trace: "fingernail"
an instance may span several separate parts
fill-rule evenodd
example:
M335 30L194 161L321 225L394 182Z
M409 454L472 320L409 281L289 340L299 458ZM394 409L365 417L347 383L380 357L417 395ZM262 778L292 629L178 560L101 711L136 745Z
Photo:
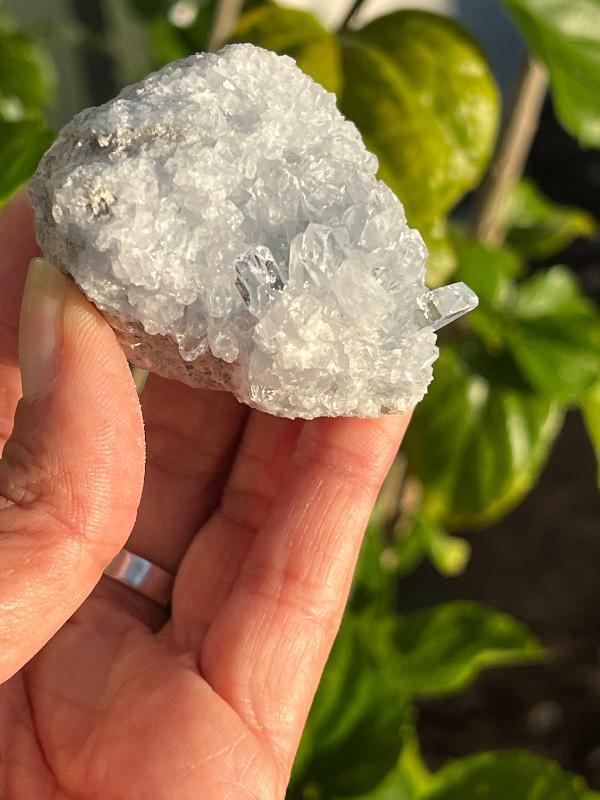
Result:
M54 264L41 258L34 258L30 263L27 275L21 309L19 333L19 352L23 397L26 399L49 392L58 372L63 332L63 313L67 284L65 276Z

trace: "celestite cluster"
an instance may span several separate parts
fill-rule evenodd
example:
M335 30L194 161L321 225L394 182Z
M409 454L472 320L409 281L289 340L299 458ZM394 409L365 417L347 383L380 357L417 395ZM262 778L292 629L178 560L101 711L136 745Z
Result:
M402 205L390 189L375 177L378 159L367 151L355 126L339 113L334 97L300 71L293 60L250 45L233 45L215 54L202 53L172 64L123 91L113 102L78 113L45 156L31 185L39 241L45 256L63 267L114 326L132 363L194 385L230 390L245 403L273 414L307 418L344 415L369 416L404 411L423 398L437 354L434 329L477 305L476 297L462 283L431 292L424 285L425 246L418 232L408 227Z

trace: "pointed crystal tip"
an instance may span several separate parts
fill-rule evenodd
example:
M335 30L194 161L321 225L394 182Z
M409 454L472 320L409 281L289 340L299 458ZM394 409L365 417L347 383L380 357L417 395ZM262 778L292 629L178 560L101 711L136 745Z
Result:
M425 319L427 324L432 326L435 331L476 308L479 302L477 295L462 281L452 284L428 291L418 299L417 304Z

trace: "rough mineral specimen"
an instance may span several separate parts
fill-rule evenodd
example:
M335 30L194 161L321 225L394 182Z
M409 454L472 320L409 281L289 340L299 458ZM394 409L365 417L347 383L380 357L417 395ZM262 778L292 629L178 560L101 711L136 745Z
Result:
M300 71L293 60L249 45L236 45L215 54L199 54L170 65L125 90L113 102L78 113L44 157L31 185L39 241L45 256L63 267L114 326L132 363L197 386L226 389L251 406L288 417L371 416L405 410L421 399L432 376L431 366L437 355L435 329L476 306L477 298L463 283L429 292L424 284L425 247L418 232L408 227L402 205L389 188L375 177L377 158L366 150L356 127L338 112L334 98Z

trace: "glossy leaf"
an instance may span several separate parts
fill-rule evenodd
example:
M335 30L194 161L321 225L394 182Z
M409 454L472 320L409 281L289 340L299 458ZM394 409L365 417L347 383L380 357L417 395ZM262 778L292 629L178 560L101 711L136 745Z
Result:
M295 764L289 797L331 800L355 797L368 793L378 786L394 766L401 751L403 727L408 711L399 676L394 666L389 624L384 620L347 614L331 654L312 708Z
M435 775L433 788L422 796L422 800L489 800L597 800L600 796L589 790L582 779L564 771L554 762L523 752L489 752L452 762Z
M456 601L413 613L399 619L395 634L395 644L401 656L404 674L408 691L415 697L432 697L459 691L469 684L484 668L541 659L545 651L529 630L510 616L472 602Z
M523 497L536 481L561 424L562 413L554 403L531 392L508 358L488 354L474 342L459 348L446 346L434 368L434 380L425 398L417 407L405 442L410 468L426 488L425 509L430 518L442 520L445 526L456 529L487 524L505 513Z
M42 155L52 142L54 134L47 129L43 123L37 120L28 120L17 122L0 122L0 208L4 205L17 190L31 177Z
M297 61L299 67L329 91L338 92L341 86L341 72L339 46L333 35L329 33L313 15L307 12L294 9L285 8L269 3L246 12L240 18L232 40L238 42L246 41L292 57Z
M400 11L376 20L358 31L345 34L342 39L343 51L344 85L340 100L341 110L357 124L368 146L379 158L381 175L405 204L410 224L426 228L447 213L467 190L476 185L489 159L496 137L499 107L498 92L487 63L478 46L461 27L444 17L419 11Z
M505 310L510 308L513 300L514 288L513 276L520 274L523 268L523 262L514 252L506 248L494 248L486 246L464 237L454 240L458 259L457 279L465 282L475 291L479 298L479 307L467 317L467 323L487 344L494 348L502 347L504 343L505 329Z
M0 120L15 121L37 112L48 104L52 98L54 86L54 72L52 63L43 51L13 25L7 17L0 12Z
M546 258L560 252L574 240L579 237L589 237L597 234L598 226L592 215L582 209L558 205L545 197L530 180L522 180L514 189L508 203L506 221L508 230L507 239L508 244L528 258Z
M398 762L394 768L377 788L368 794L361 796L356 800L417 800L430 789L433 779L423 760L420 750L417 733L411 714L403 728L403 736L402 751Z
M564 127L569 131L584 145L600 147L600 96L598 89L600 78L600 0L509 0L502 0L505 6L524 35L532 49L548 68L556 113Z
M509 299L508 291L513 279L521 275L524 268L522 258L508 247L496 248L487 246L466 237L455 238L455 249L459 258L459 273L461 280L472 282L483 304L496 306L506 303Z
M513 361L513 368L535 393L564 403L577 400L600 373L600 317L595 306L583 296L573 274L563 266L537 272L532 278L515 283L510 274L510 254L503 250L493 250L474 243L463 242L458 246L459 260L458 278L467 282L480 297L480 306L468 319L470 325L492 351L499 352Z
M564 267L555 267L520 283L511 308L514 322L507 331L506 338L508 348L528 380L537 391L549 397L568 400L579 397L594 381L600 373L600 318L596 309L582 295L573 274Z

